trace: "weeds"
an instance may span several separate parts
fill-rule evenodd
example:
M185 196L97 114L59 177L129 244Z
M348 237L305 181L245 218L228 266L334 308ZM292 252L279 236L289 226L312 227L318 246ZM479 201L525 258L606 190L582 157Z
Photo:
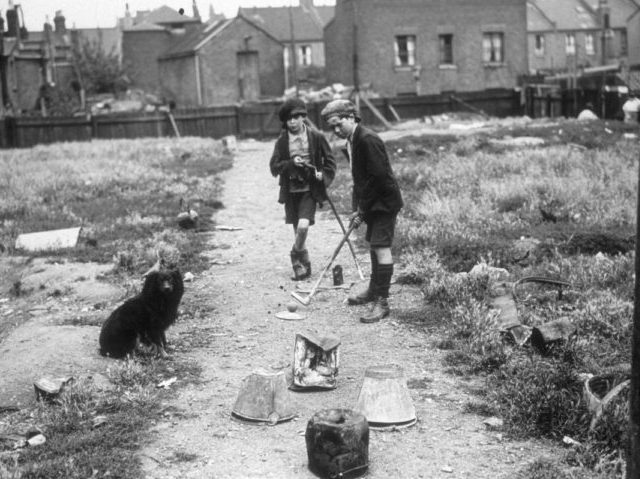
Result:
M163 389L157 389L156 384L164 378L175 375L181 378L177 385L198 381L200 371L198 366L189 362L173 361L169 364L165 361L150 359L141 361L122 361L109 368L108 375L114 386L114 390L109 392L97 391L91 380L87 379L72 383L66 387L54 402L40 402L32 414L16 419L24 427L35 427L45 435L47 441L41 446L21 449L16 461L6 460L0 461L0 477L82 479L89 477L142 477L142 469L137 453L141 445L146 441L149 424L162 412L162 402L168 393Z
M516 127L461 139L403 138L387 144L403 193L408 200L399 219L396 249L406 262L398 281L419 285L425 300L425 312L436 308L443 316L438 325L438 347L443 350L443 364L455 375L484 374L488 392L481 403L464 406L468 412L492 412L503 417L509 434L516 437L545 437L559 440L566 434L582 444L566 457L565 464L578 469L569 474L556 461L536 461L518 475L518 479L620 477L625 453L625 398L610 406L594 430L589 431L591 416L583 399L583 373L600 374L627 362L630 355L634 269L635 221L638 144L621 139L630 126L617 122L589 125L571 121ZM564 316L578 328L573 340L553 345L544 358L528 346L507 345L500 334L490 305L491 286L486 278L473 278L465 273L482 261L509 270L512 280L533 275L559 279L572 284L561 292L535 285L524 285L517 296L519 322L532 327ZM514 148L491 141L506 136L535 136L545 139L544 146ZM532 246L524 252L515 248L516 241L527 240Z
M83 225L79 244L74 250L46 251L47 255L71 256L80 261L114 262L120 271L127 273L147 268L145 252L153 247L159 236L172 234L172 242L181 252L181 265L195 272L205 267L206 261L199 256L204 242L196 232L211 229L210 215L222 205L218 199L222 187L217 175L232 165L232 158L224 154L219 143L212 139L186 138L176 139L97 141L86 143L58 144L0 153L0 182L3 186L4 200L0 206L1 244L14 244L17 234ZM198 230L187 232L178 229L176 222L181 200L197 210L201 219Z

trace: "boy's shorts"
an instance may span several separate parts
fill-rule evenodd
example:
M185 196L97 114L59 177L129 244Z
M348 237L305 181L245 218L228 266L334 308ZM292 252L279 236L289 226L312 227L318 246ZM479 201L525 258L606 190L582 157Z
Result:
M290 224L297 225L299 219L308 219L310 225L314 225L315 221L316 203L309 191L298 193L289 193L287 200L285 202L285 223Z
M393 241L397 216L397 214L381 213L374 213L367 215L366 221L367 227L365 238L370 245L370 247L391 247Z

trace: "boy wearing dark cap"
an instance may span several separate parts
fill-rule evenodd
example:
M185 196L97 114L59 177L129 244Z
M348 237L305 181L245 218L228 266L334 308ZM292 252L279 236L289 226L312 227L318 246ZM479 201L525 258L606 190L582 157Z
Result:
M354 103L340 99L329 102L321 112L321 116L337 136L347 140L347 151L351 165L353 184L353 211L350 219L358 226L364 221L367 225L365 239L370 243L371 275L368 289L358 294L350 295L348 299L349 304L361 304L372 303L370 310L360 318L360 322L369 323L376 322L390 314L388 302L390 284L394 267L391 250L394 234L397 215L404 204L399 187L392 171L384 143L376 133L360 124L360 118Z
M306 241L309 227L315 223L316 204L321 204L327 199L326 189L335 177L336 164L329 143L322 133L310 127L306 121L307 111L305 103L296 97L285 101L278 113L283 129L276 142L270 162L270 171L274 177L279 176L279 203L284 204L286 224L292 224L294 231L294 243L290 252L290 256L295 280L301 280L311 276L311 266Z

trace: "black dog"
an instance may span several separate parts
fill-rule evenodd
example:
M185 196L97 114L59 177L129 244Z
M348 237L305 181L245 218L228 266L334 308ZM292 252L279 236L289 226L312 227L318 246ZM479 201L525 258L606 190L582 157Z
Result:
M166 338L165 331L175 322L178 312L178 307L184 291L184 286L181 273L178 269L168 271L150 271L145 278L142 292L136 296L127 300L115 310L111 314L103 324L99 338L100 352L103 356L115 358L123 358L134 351L139 342L154 348L157 355L166 356Z

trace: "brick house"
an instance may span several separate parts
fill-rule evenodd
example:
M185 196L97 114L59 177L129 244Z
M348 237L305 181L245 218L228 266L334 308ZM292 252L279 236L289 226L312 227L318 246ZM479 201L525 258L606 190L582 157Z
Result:
M173 101L180 107L206 106L235 103L241 101L252 101L265 97L282 95L284 83L283 45L278 40L252 21L240 14L235 18L202 25L189 33L179 42L173 44L157 58L163 96Z
M529 56L529 72L533 74L538 73L566 73L577 72L585 68L607 65L640 63L640 6L632 0L564 0L560 2L556 0L527 0L527 29Z
M65 18L60 11L55 12L54 27L46 21L42 32L28 32L20 25L21 7L17 5L7 10L7 29L2 28L2 37L0 43L0 83L3 112L17 115L37 112L48 113L39 101L46 89L57 85L57 91L65 94L72 98L77 96L77 85L69 32L65 25Z
M163 6L151 11L138 11L134 17L130 13L127 6L124 18L121 22L122 34L122 60L123 66L133 86L151 93L160 93L160 73L157 59L172 46L182 41L189 31L198 28L203 24L196 9L193 17L182 15L169 7Z
M419 2L412 0L336 0L334 19L326 26L324 32L326 59L328 65L327 78L329 82L341 82L348 85L370 85L373 90L384 96L427 94L437 94L448 91L474 91L516 87L519 75L527 73L526 0L484 0L480 9L476 0L426 0Z
M284 58L286 73L285 83L287 88L293 85L294 77L302 86L306 83L325 85L324 71L325 67L324 28L334 16L334 6L315 6L313 0L300 0L299 6L283 7L257 7L239 8L238 14L251 20L285 45ZM293 72L294 62L297 71ZM291 53L295 50L295 56Z

